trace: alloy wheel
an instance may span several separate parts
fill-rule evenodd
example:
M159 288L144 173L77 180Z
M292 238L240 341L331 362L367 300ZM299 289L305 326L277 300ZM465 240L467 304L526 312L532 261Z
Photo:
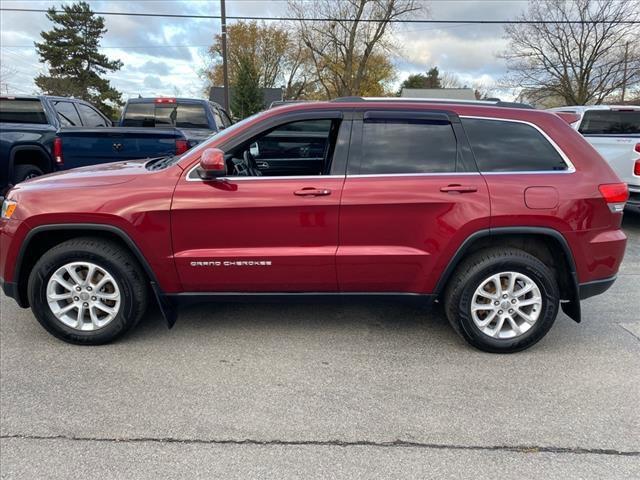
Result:
M490 337L498 339L511 339L525 334L537 322L542 310L542 297L539 286L528 276L518 272L509 271L496 274L489 277L482 281L474 293L471 305L471 313L473 321L480 331Z
M112 321L118 314L121 304L121 294L118 284L110 273L98 265L88 262L73 262L64 265L56 270L49 279L46 291L47 301L53 315L61 322L71 328L82 331L93 331L104 327Z

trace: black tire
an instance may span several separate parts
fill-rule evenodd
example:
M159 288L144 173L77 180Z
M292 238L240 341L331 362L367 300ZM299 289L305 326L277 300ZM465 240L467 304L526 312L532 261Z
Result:
M146 309L148 300L147 279L135 258L124 248L112 241L89 237L83 237L64 242L56 246L43 255L34 266L28 281L28 296L32 311L42 326L49 332L58 338L68 343L88 345L97 345L111 342L131 329L138 323ZM116 281L120 290L120 307L115 317L103 327L92 331L82 331L71 327L56 318L48 304L46 291L49 280L57 269L71 262L82 262L90 262L106 270Z
M27 164L20 164L14 166L11 180L14 185L23 181L27 179L43 175L44 172L36 166Z
M559 303L559 287L553 271L533 255L515 248L491 248L476 252L462 262L455 272L446 290L444 299L445 313L454 330L473 346L484 351L494 353L513 353L529 348L545 336L553 324L557 316ZM472 319L471 308L474 293L484 280L493 275L502 272L516 272L528 276L539 288L542 299L542 307L537 321L524 333L513 338L494 338L482 332Z

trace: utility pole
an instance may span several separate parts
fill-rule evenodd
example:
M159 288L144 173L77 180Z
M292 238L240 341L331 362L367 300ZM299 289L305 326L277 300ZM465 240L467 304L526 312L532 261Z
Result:
M629 44L628 40L625 44L624 65L623 83L622 88L621 103L624 103L625 99L627 80L628 58L628 50Z
M226 23L225 0L220 0L221 16L221 26L222 46L223 68L223 95L224 99L223 104L225 111L229 112L229 105L230 103L228 70L227 55L227 32Z

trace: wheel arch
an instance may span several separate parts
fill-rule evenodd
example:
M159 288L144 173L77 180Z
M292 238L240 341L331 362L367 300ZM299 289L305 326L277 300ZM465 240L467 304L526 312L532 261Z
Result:
M51 155L42 145L36 144L22 144L12 147L9 155L8 178L11 179L12 177L15 165L27 165L31 164L37 166L45 173L49 173L53 171L53 161ZM33 153L37 153L38 157L35 162L26 162L16 157L20 157L24 154L29 152Z
M434 292L437 296L441 296L444 292L456 269L464 258L477 251L490 246L503 245L518 248L534 255L553 270L558 280L561 294L563 312L579 323L581 314L580 309L577 271L572 251L565 237L557 230L544 227L523 227L500 227L487 229L476 232L465 239L447 265L439 279ZM553 253L557 251L561 252L562 265L558 265L557 258Z
M21 307L28 307L27 291L27 283L30 273L40 257L49 249L67 240L83 236L99 237L115 241L132 253L145 272L156 296L159 291L158 282L156 276L142 252L137 245L125 231L115 226L102 224L74 223L72 224L59 224L41 225L30 230L22 243L15 263L14 277L16 284L16 300Z

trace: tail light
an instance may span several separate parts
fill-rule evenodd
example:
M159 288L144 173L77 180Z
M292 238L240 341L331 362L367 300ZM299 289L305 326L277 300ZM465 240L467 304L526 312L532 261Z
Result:
M170 98L160 97L162 98L157 98L155 99L155 103L161 104L166 103L176 103L176 99L174 98Z
M64 161L63 157L62 140L59 136L54 139L53 146L53 156L56 164L59 165L63 165Z
M628 200L629 192L626 183L617 183L613 184L603 184L599 185L599 190L602 196L609 206L610 210L615 213L622 212L624 208L624 203Z
M640 153L640 143L637 143L635 146L634 150L636 151L634 152Z
M639 176L640 176L640 159L639 159L635 161L634 168L634 175Z
M189 144L187 140L178 139L175 142L176 155L180 155L186 152L190 148Z

